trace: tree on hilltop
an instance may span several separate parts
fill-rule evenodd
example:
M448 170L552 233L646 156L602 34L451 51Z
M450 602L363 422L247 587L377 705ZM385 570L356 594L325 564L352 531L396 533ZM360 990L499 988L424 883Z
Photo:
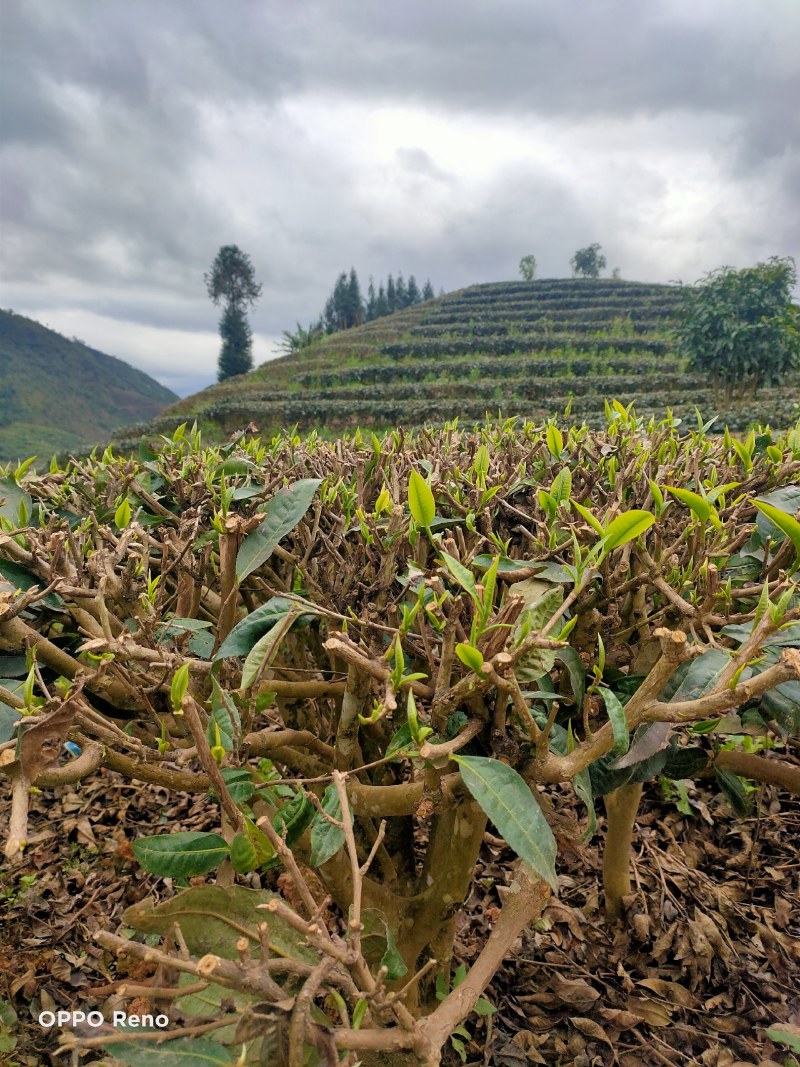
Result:
M534 280L536 275L537 265L536 259L534 255L530 254L525 256L520 260L519 267L520 274L523 280L530 282Z
M760 386L779 383L786 374L800 366L800 337L797 308L792 305L792 291L797 281L795 261L791 258L770 257L769 261L741 270L725 266L711 272L695 285L683 287L684 301L678 333L678 351L688 359L688 369L709 375L718 402L755 396Z
M605 256L600 253L601 246L596 242L591 245L577 251L570 261L574 277L598 278L601 271L605 269L607 264Z
M245 313L247 308L253 308L262 291L262 286L256 283L254 268L249 256L234 245L220 247L210 270L204 276L208 294L214 305L225 304L219 327L222 343L218 365L218 381L252 370L252 335Z

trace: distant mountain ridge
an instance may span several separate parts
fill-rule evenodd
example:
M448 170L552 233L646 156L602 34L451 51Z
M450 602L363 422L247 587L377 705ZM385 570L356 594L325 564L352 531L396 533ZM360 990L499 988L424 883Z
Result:
M178 399L176 395L143 372L112 356L107 355L76 340L71 340L31 319L10 311L0 311L0 463L32 456L46 459L56 452L80 451L109 440L113 430L135 421L153 418Z

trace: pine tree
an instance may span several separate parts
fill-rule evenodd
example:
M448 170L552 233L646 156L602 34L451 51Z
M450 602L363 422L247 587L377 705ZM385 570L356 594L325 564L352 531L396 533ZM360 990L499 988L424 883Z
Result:
M388 300L383 283L380 283L376 300L375 315L376 318L384 317L390 313Z
M351 268L348 286L348 290L346 314L347 328L362 324L364 320L364 307L357 275L355 268Z
M388 313L391 314L395 312L398 306L397 301L397 296L395 284L393 277L390 273L387 279L386 294L388 309Z
M367 293L366 312L365 311L366 321L372 321L376 316L376 304L377 300L372 276L370 276Z
M396 298L397 309L400 310L408 306L407 292L402 273L399 273L395 284Z
M434 290L430 281L430 279L427 279L422 292L422 300L427 301L431 300L435 298Z
M252 335L245 313L247 307L253 308L263 288L255 282L254 268L249 256L241 251L236 245L221 246L210 271L204 275L208 294L214 304L219 305L224 299L225 305L219 327L222 343L218 364L218 380L221 381L232 375L245 373L252 369Z
M409 306L421 302L421 295L417 284L413 274L409 276L407 287L407 300Z
M222 342L218 366L219 373L218 380L222 381L230 377L246 373L252 369L252 335L247 318L242 308L233 303L227 303L219 323L219 330Z

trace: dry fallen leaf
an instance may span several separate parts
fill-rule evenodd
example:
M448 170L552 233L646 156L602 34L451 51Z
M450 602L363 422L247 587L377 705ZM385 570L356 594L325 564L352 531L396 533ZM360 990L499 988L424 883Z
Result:
M570 1022L583 1034L594 1039L603 1041L613 1048L613 1044L603 1028L592 1019L580 1017L571 1017Z
M636 1015L652 1026L668 1026L671 1021L671 1011L669 1007L661 1002L649 999L632 996L628 996L626 1003L627 1010Z

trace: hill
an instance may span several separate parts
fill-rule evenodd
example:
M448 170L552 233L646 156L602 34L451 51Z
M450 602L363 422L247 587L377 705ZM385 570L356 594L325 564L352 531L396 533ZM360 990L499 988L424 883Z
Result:
M681 295L677 286L611 280L564 279L475 285L355 328L333 334L294 354L263 364L251 373L211 387L172 406L150 426L132 428L124 435L132 442L135 430L167 432L186 419L197 419L203 429L219 436L253 421L264 434L295 425L302 430L315 427L332 433L359 425L376 428L444 421L458 416L472 422L488 413L539 418L562 411L572 397L572 415L592 421L602 420L604 396L635 402L638 413L663 416L668 405L676 415L694 421L696 404L707 418L717 412L714 394L704 378L688 374L673 349L672 329ZM740 409L719 413L732 428L743 428L754 418L784 427L793 419L800 378L779 389L767 390Z
M52 453L83 449L109 439L112 431L135 420L153 418L177 397L144 373L113 357L65 337L33 320L9 311L0 314L0 462L36 455L49 458Z

